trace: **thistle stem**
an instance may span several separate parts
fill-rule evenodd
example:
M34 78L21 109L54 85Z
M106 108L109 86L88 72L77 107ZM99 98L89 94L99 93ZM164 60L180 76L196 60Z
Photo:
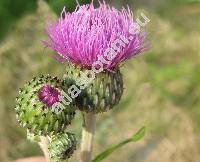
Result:
M50 159L48 149L49 139L47 137L41 136L40 135L40 140L39 144L44 154L46 161L46 162L50 162Z
M96 123L95 114L92 112L88 112L90 113L83 113L83 117L84 121L82 130L82 134L81 151L81 162L91 162L92 160L92 154L93 140L95 132Z

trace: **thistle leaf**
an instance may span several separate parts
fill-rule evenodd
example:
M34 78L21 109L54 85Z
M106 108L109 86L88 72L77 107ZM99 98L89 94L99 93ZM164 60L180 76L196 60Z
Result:
M145 126L144 128L143 126L139 131L130 138L127 139L117 144L112 145L111 147L107 149L103 152L101 153L97 156L96 157L92 162L100 162L104 160L105 159L116 150L127 144L131 142L135 142L138 141L144 137L146 130Z

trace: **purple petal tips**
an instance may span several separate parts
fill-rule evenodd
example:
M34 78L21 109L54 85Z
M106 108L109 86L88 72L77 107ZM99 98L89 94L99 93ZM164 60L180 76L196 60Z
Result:
M147 49L146 42L146 33L140 32L130 35L130 28L132 26L137 23L136 22L133 17L133 14L128 7L128 9L123 8L120 10L118 10L113 7L112 8L104 2L100 4L99 8L95 8L93 4L85 5L82 6L78 5L76 9L73 13L65 12L65 7L61 15L60 20L46 27L47 34L49 39L43 43L55 51L65 60L84 67L91 67L93 63L99 59L99 57L105 56L105 52L109 49L113 47L113 43L120 37L123 45L119 47L114 49L117 54L112 59L104 58L104 62L106 62L103 67L104 69L109 70L113 70L118 66L120 62L124 61L141 53ZM131 29L132 30L136 30L136 25L135 29ZM115 43L116 47L118 45Z
M44 103L47 107L51 107L54 103L59 102L59 98L60 92L59 94L58 90L53 87L50 86L50 85L46 85L44 86L39 90L38 95L40 101Z

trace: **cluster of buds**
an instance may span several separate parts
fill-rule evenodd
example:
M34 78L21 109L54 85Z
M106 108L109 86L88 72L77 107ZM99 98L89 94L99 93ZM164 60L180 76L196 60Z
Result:
M51 142L49 148L49 152L52 158L52 161L59 161L56 159L63 158L68 158L72 154L76 147L76 140L74 135L66 132L67 127L72 121L75 115L75 105L71 104L67 106L63 110L56 114L53 110L53 104L59 101L59 97L62 91L62 81L56 77L52 77L49 75L45 76L43 75L35 78L25 84L23 88L20 88L19 95L16 99L16 105L15 109L17 114L17 119L20 125L28 129L28 138L35 141L39 142L40 140L39 136L47 136L51 138ZM55 150L61 151L63 152L59 154L55 153ZM52 149L55 145L56 149ZM66 136L65 140L62 139ZM55 155L59 155L56 157L55 159Z

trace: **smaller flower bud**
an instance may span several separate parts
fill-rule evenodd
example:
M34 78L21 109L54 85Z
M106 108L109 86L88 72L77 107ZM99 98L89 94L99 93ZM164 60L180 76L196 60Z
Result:
M58 78L47 75L47 76L36 77L26 84L24 86L20 91L19 95L16 100L17 104L16 107L17 117L20 124L24 127L28 128L29 132L38 135L43 135L54 134L58 132L62 132L65 130L66 126L70 124L75 114L75 110L72 105L63 105L64 109L58 113L56 113L52 106L57 103L63 104L59 100L59 96L61 95L62 87L61 82Z
M74 134L66 132L67 133L62 133L55 135L52 139L51 143L50 143L48 148L51 160L53 161L51 162L59 162L68 158L73 154L74 150L76 150L76 146L77 142Z

